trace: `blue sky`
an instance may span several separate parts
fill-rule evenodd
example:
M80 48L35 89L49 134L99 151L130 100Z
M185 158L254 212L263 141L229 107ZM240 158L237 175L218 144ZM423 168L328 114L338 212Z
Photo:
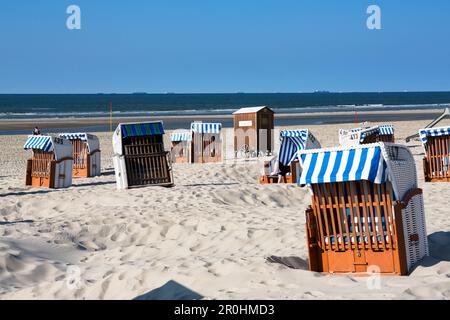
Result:
M316 90L345 91L450 91L450 0L421 1L305 0L160 0L111 1L91 0L3 0L0 12L0 93L71 93L184 92L308 92ZM371 4L380 5L382 12L382 30L367 30L366 25L366 9ZM81 7L82 30L67 30L66 25L66 7L72 3Z

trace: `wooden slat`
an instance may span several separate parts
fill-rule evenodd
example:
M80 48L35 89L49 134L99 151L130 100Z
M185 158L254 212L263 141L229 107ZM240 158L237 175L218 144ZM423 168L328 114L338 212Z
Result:
M331 189L328 183L324 183L326 184L323 184L323 189L325 196L326 194L325 200L326 198L326 208L328 208L328 210L331 222L332 230L334 238L334 245L336 250L340 249L339 248L338 234L336 229L335 216L334 208L333 203ZM331 241L331 237L329 237L330 242L332 245ZM342 239L342 242L344 242L344 239Z
M361 221L361 210L362 204L359 199L357 191L357 186L355 182L350 182L351 189L351 193L353 197L354 204L355 204L358 228L358 230L357 235L358 235L360 239L356 238L355 237L355 242L359 244L357 245L360 246L364 247L365 245L363 229Z
M340 199L340 207L343 213L344 217L345 233L346 233L347 241L349 248L353 248L355 246L354 245L351 241L351 236L348 222L347 213L346 209L347 209L345 198L344 186L343 183L335 183L334 185L336 189L336 184L339 193Z
M325 226L326 233L323 235L328 237L328 243L331 249L332 249L331 241L330 236L330 226L328 220L328 216L325 204L325 198L324 194L319 185L319 193L320 209L322 210L323 216L325 223L324 228Z
M327 245L325 241L325 235L323 229L323 223L322 216L320 208L319 199L319 189L316 183L312 185L314 192L314 194L312 198L313 202L313 206L317 216L318 216L319 226L320 243L321 247L325 250L328 249Z
M364 246L366 246L365 237L366 235L367 237L369 247L372 247L372 238L370 234L370 227L368 222L369 220L367 209L367 196L366 191L364 187L363 181L360 181L358 184L361 196L362 200L361 198L360 206L362 209L364 220L364 229L361 229L361 242L362 242Z
M393 223L392 208L388 203L385 186L383 183L380 187L381 189L381 196L384 210L384 214L386 221L386 228L388 239L389 244L392 249L394 247L393 240L393 233L394 225Z
M378 225L378 230L376 235L377 239L378 247L380 246L380 242L377 237L381 237L381 244L382 248L386 249L387 248L386 243L387 230L384 230L383 225L383 216L381 212L383 209L383 213L385 211L381 202L381 198L380 189L381 185L375 184L373 184L373 199L372 199L374 215L377 219L378 220L377 227ZM388 225L388 221L385 217L385 222L386 228Z
M341 217L341 209L339 201L339 195L337 191L336 183L332 183L334 184L330 184L329 190L331 195L332 193L334 202L333 204L334 212L337 218L337 224L338 226L337 231L339 234L342 240L340 246L339 244L339 249L341 250L345 250L346 246L345 235L343 231L343 223Z
M359 246L357 238L357 235L355 221L355 207L358 214L359 216L359 211L357 205L353 203L352 194L352 190L350 182L345 182L345 184L347 196L348 205L350 210L350 215L351 219L350 228L352 229L352 233L354 238L354 247L358 247ZM351 242L351 237L347 240Z
M366 210L368 207L368 214L370 217L370 225L368 222L369 228L369 229L366 229L366 233L368 238L370 238L369 244L372 248L379 249L378 233L377 233L376 229L377 225L375 220L374 209L374 204L372 200L372 192L371 183L370 185L368 181L361 181L361 184L364 190L365 200L365 206ZM372 232L369 231L372 229Z

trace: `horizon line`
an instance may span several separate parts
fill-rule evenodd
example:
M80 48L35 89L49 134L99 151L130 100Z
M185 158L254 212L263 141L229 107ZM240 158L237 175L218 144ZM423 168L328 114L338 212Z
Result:
M340 94L363 93L373 93L377 94L392 93L450 93L450 89L448 90L433 90L417 91L415 90L411 91L407 90L399 91L335 91L321 90L300 92L292 92L288 91L284 92L219 92L113 92L105 93L107 92L87 93L32 93L0 93L0 95L233 95L240 94L244 95L246 94L250 95L263 94Z

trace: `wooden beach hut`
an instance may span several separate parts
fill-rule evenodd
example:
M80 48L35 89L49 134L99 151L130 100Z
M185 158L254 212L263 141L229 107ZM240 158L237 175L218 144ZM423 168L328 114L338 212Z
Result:
M195 163L199 163L218 162L222 161L222 139L221 135L222 123L209 123L195 122L191 124L191 130L193 134L192 139L192 161Z
M273 140L274 118L274 112L269 108L265 106L261 106L255 107L242 108L233 113L234 119L234 151L237 156L243 155L260 156L271 155L273 148Z
M171 149L172 163L190 163L192 156L192 147L191 149L192 141L192 132L187 130L175 130L171 135Z
M419 133L425 152L425 156L423 159L423 163L424 177L426 182L450 182L450 127L441 127L437 128L429 128L420 130Z
M292 130L282 130L280 133L280 147L278 153L278 161L271 163L272 164L269 170L270 173L259 176L258 180L260 184L275 183L296 183L301 170L297 156L299 151L304 150L320 148L321 146L319 142L311 132L307 129L296 129Z
M51 136L33 135L28 137L24 145L24 150L32 150L32 158L27 161L26 178L26 185L34 187L61 188L65 188L72 185L72 173L73 167L72 146L70 141L60 138Z
M68 140L72 143L74 163L73 170L73 177L92 177L101 175L101 156L100 145L98 137L94 135L86 133L63 133L58 136Z
M356 146L300 151L299 156L303 170L299 181L299 185L308 185L312 193L311 204L306 211L306 224L307 246L309 253L309 267L310 271L337 273L366 273L373 272L390 275L407 275L416 263L429 253L425 223L422 190L418 188L417 175L413 156L406 146L381 143Z
M339 132L339 141L341 146L350 146L362 144L366 144L380 142L386 142L395 143L394 130L393 125L387 124L383 125L363 128L356 128L348 130L341 129Z
M113 160L115 171L117 186L118 189L125 189L134 187L150 185L169 186L173 186L173 176L170 159L170 152L165 151L163 138L164 132L163 123L159 121L157 122L133 123L120 123L113 134Z

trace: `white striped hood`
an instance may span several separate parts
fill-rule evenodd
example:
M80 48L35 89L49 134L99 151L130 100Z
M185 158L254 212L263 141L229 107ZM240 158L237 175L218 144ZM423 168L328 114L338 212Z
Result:
M191 130L196 133L206 133L219 134L222 128L222 124L220 123L207 123L195 122L191 124Z
M299 151L298 154L302 168L302 172L298 182L301 185L320 183L341 182L366 180L379 184L383 183L389 179L389 172L386 160L385 160L383 151L384 143L375 143L366 145L356 146L349 148L342 147L336 148Z
M422 129L419 131L420 139L425 150L428 139L427 140L428 137L445 136L450 135L450 126L448 127L442 127L432 128Z
M297 152L301 150L316 148L320 148L320 145L315 138L308 129L298 129L294 130L281 130L280 135L281 142L278 157L280 163L286 166L288 165L297 158Z
M192 133L191 131L181 130L183 131L177 130L173 132L170 137L172 142L191 141L192 141Z
M54 152L56 161L57 160L67 157L72 157L72 145L69 140L61 138L51 136L33 135L29 135L23 147L26 150L32 149L33 150L41 150L45 152Z
M69 140L76 140L78 139L82 141L87 143L87 145L89 152L92 152L100 149L100 143L98 137L94 135L86 133L62 133L58 135L60 136L58 137L63 138Z

